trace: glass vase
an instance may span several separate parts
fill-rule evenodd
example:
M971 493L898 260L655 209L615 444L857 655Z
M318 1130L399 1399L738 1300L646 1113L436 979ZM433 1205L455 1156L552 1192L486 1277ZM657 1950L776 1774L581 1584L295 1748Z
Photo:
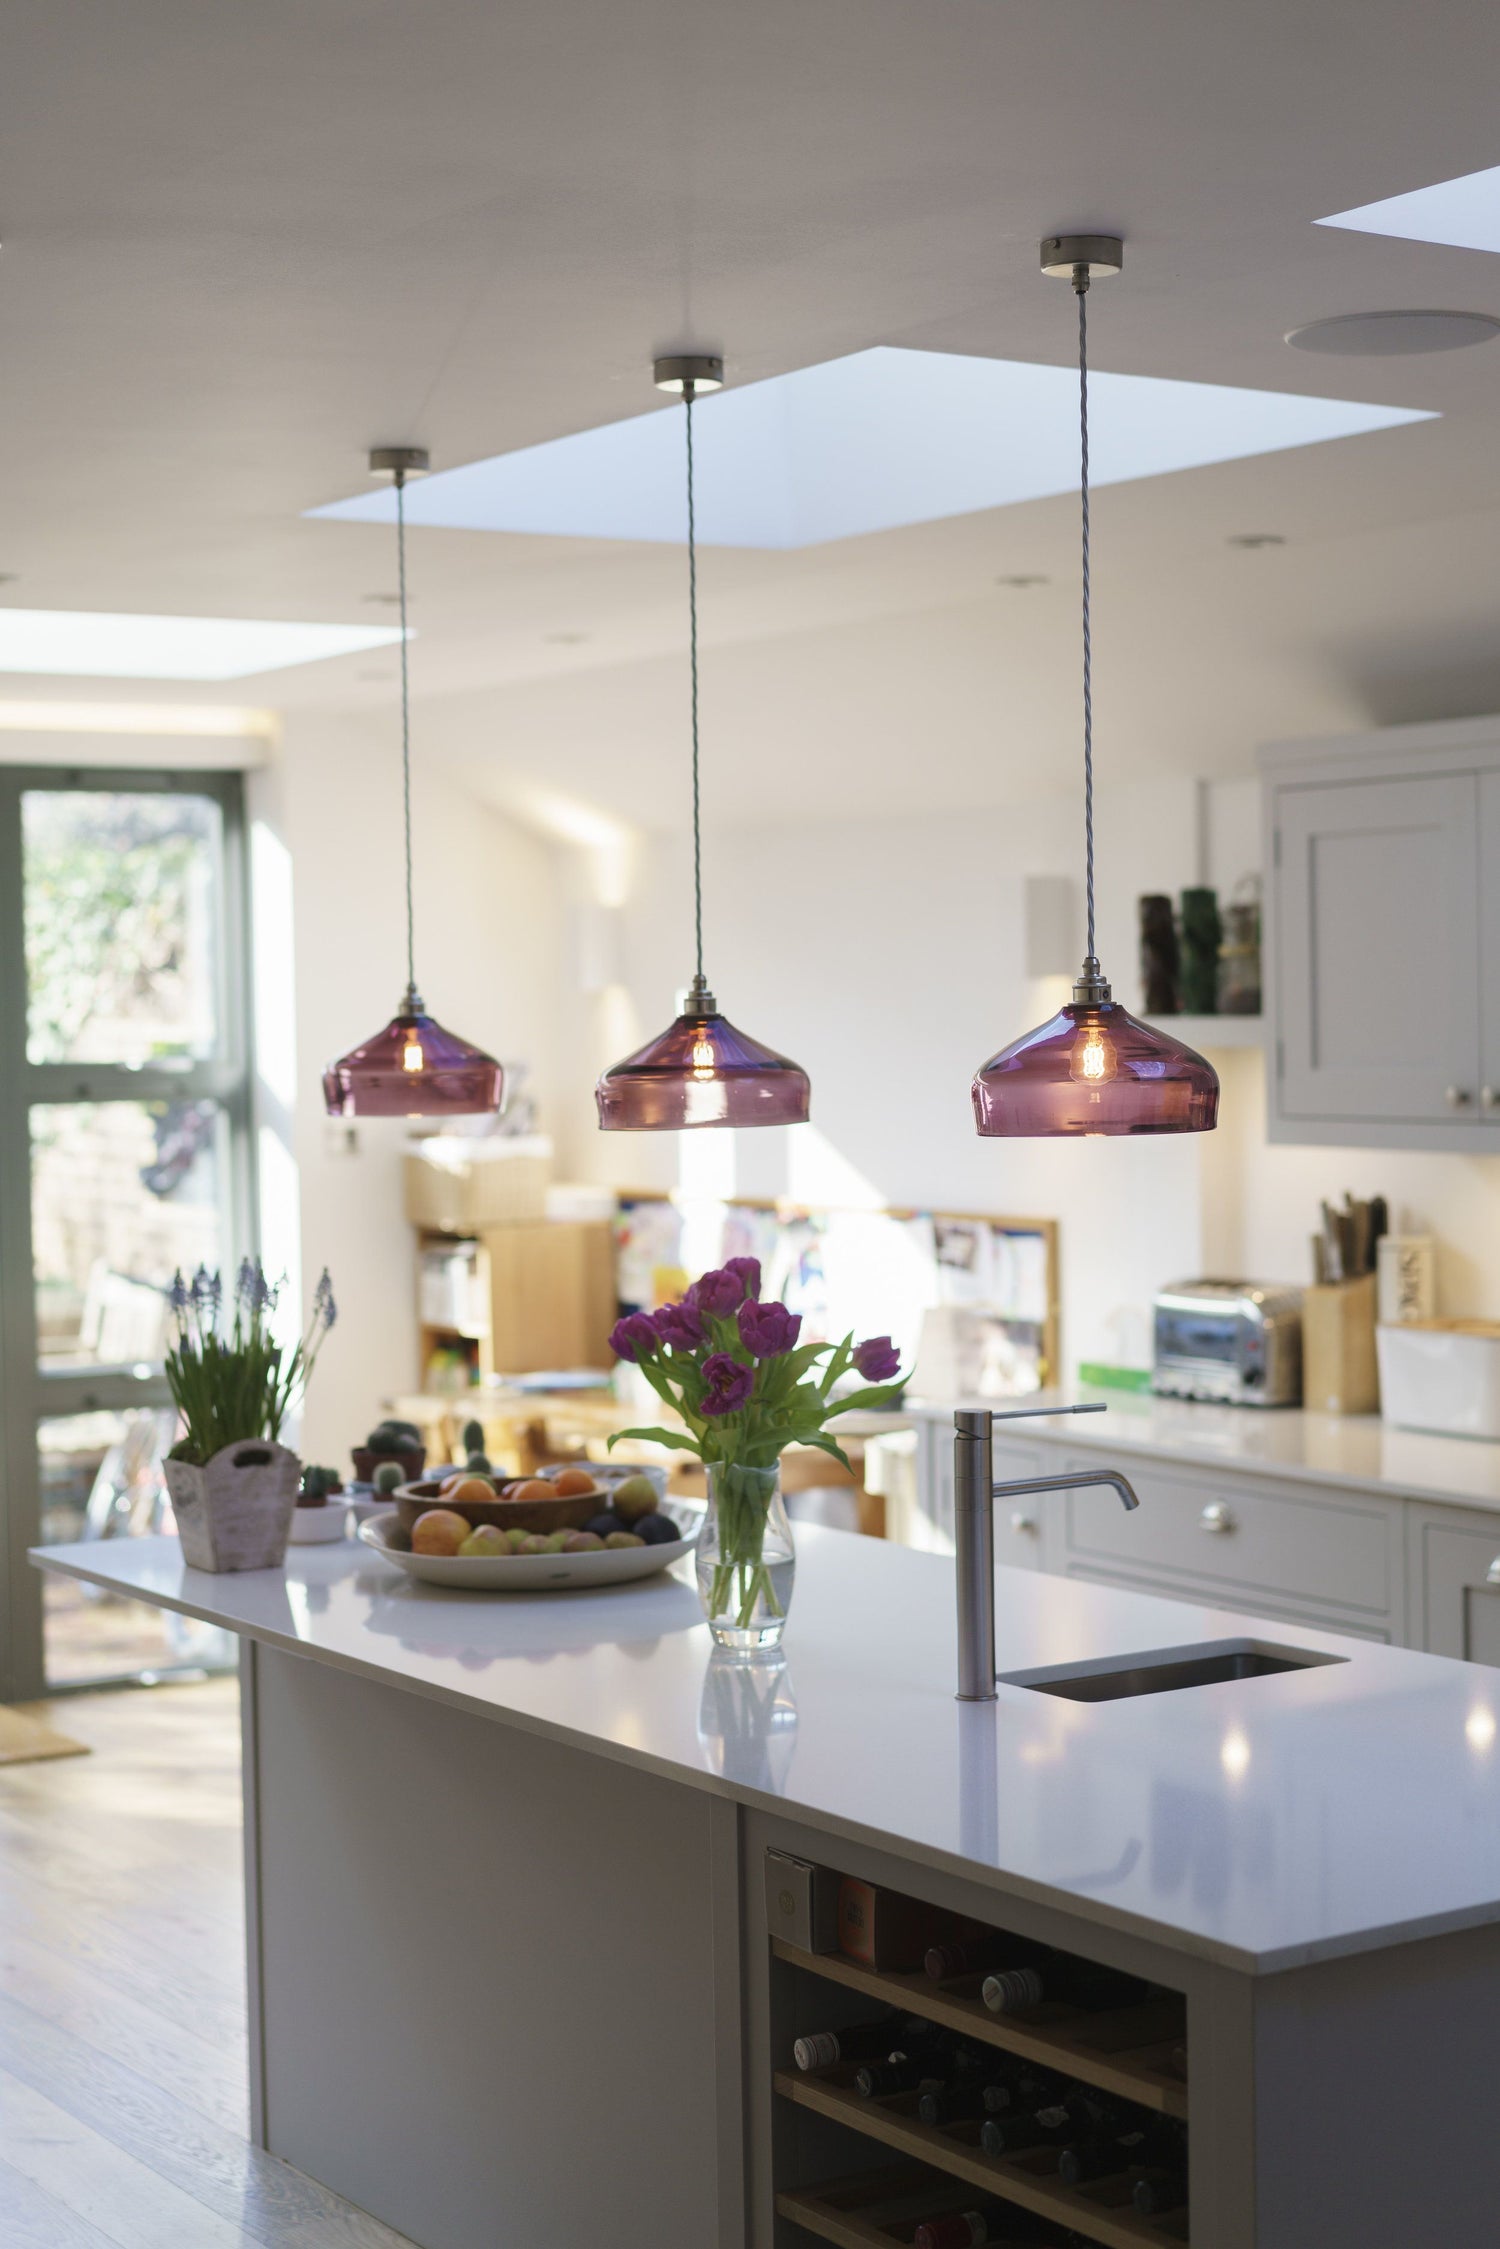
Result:
M747 1656L780 1644L795 1578L794 1541L781 1490L779 1465L768 1467L716 1462L707 1465L708 1509L695 1553L699 1594L714 1639L719 1646Z

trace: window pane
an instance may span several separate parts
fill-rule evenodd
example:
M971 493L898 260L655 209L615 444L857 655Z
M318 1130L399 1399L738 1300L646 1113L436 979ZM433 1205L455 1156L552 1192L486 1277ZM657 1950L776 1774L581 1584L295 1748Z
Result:
M128 1065L206 1058L217 1044L222 825L218 802L195 794L58 790L27 790L22 799L25 933L28 992L27 1055L32 1064L79 1062Z
M46 1419L37 1425L42 1540L48 1544L175 1531L161 1473L161 1455L175 1432L176 1412L170 1408L80 1414ZM49 1687L184 1668L228 1668L234 1657L233 1637L213 1627L139 1604L49 1573L44 1581L46 1672Z
M227 1263L224 1207L226 1120L213 1102L119 1102L41 1105L31 1108L33 1249L39 1357L42 1366L161 1364L167 1344L167 1292L178 1268L189 1275L200 1262L214 1269Z

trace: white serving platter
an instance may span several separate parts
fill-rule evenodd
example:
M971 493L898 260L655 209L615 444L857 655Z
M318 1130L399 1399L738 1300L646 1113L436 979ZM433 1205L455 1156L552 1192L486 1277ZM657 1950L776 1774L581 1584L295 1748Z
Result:
M419 1554L390 1545L389 1539L399 1520L394 1509L360 1523L358 1539L411 1577L427 1584L476 1591L536 1592L622 1583L654 1575L693 1549L701 1526L704 1509L687 1502L670 1502L662 1509L684 1528L680 1540L649 1546L591 1550L575 1554L515 1555L479 1557L445 1557Z

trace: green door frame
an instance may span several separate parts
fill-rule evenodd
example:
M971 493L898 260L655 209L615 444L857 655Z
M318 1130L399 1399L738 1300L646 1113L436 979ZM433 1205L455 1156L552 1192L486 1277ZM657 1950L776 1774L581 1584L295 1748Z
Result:
M234 1259L253 1251L259 1236L255 1165L252 1160L252 1029L244 781L238 772L94 767L0 767L0 1704L38 1698L45 1689L42 1582L26 1555L41 1535L37 1432L39 1422L54 1415L145 1407L169 1402L164 1377L121 1367L46 1374L39 1367L32 1251L29 1109L38 1103L199 1098L218 1101L226 1113L229 1135L229 1244ZM211 1059L179 1069L90 1064L35 1065L27 1061L21 796L36 789L192 794L217 801L223 824L223 890L219 964L220 1049Z

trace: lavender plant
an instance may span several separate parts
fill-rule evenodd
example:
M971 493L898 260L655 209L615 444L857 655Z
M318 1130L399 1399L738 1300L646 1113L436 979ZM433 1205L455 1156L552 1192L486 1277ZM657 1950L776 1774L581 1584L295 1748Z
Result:
M165 1358L165 1375L185 1429L170 1457L201 1466L227 1445L255 1438L276 1440L293 1401L305 1391L320 1349L338 1314L327 1269L317 1284L308 1326L289 1354L271 1331L281 1285L269 1283L259 1262L246 1259L240 1265L227 1318L222 1275L200 1266L189 1284L178 1271L169 1296L177 1327L177 1342Z

